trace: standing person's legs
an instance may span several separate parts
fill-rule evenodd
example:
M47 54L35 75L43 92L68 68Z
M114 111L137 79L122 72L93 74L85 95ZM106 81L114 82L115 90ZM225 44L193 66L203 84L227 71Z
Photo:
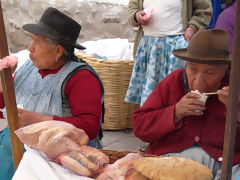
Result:
M0 165L0 169L1 179L5 180L9 180L13 178L12 177L14 173L14 169L12 153L11 146L9 131L8 127L7 129L6 127L4 130L0 132Z

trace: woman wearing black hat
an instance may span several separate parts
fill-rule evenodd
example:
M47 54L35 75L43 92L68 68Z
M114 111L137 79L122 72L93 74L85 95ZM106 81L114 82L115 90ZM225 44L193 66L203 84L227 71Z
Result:
M21 127L42 121L49 120L55 120L64 121L72 124L79 128L83 129L89 137L90 140L88 145L98 148L100 143L98 135L102 118L103 99L104 91L102 82L96 72L87 64L81 61L74 55L74 48L85 49L84 47L76 43L78 37L82 27L75 21L54 8L48 8L42 16L38 24L28 24L23 26L24 29L32 34L32 42L29 48L30 54L30 58L16 73L14 80L14 84L17 104L23 104L24 110L18 108L19 118L19 122ZM1 175L5 179L10 179L13 172L6 172L9 168L0 167ZM5 154L11 152L10 143L8 143L8 147L4 147L9 151L5 153L0 150L0 157L10 156ZM5 58L6 61L11 61L12 57L10 56ZM9 134L7 128L5 138ZM2 175L5 171L6 176ZM3 97L0 99L3 103Z

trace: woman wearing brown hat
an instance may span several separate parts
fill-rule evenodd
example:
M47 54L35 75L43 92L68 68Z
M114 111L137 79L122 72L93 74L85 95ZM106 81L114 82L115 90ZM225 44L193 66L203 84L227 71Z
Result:
M49 120L55 120L68 122L79 128L83 129L89 137L90 140L88 145L95 147L99 147L99 139L98 135L102 118L103 99L104 91L102 82L96 72L87 64L79 60L74 54L74 48L84 49L84 47L76 43L81 27L76 21L54 8L48 8L42 16L38 24L29 24L22 26L25 30L31 33L32 41L31 45L29 46L30 58L16 73L14 79L14 84L17 104L23 104L23 110L18 108L19 122L21 127L42 121ZM1 178L6 180L11 178L13 171L13 167L7 167L7 161L11 164L12 159L11 154L11 147L8 139L8 143L3 144L5 151L0 150L0 158L4 157L6 161L1 161L0 170ZM1 140L9 138L9 133L7 127L4 131L4 136L1 136ZM11 56L4 58L5 61L10 61L15 58ZM3 99L1 94L0 103L3 109L4 106Z
M221 172L221 167L223 152L223 147L226 113L226 100L228 92L229 80L229 76L228 72L230 64L230 59L228 51L228 36L225 30L217 29L210 30L199 30L190 42L188 48L174 50L173 54L179 58L187 61L186 67L175 71L166 77L156 88L146 101L143 106L135 111L133 115L133 127L135 135L144 141L150 143L146 152L152 154L170 156L179 156L189 158L199 162L210 168L215 178L220 180ZM240 143L240 126L238 123L237 127L235 148L233 172L232 178L237 180L237 176L240 172ZM201 96L208 96L206 102L201 101ZM202 94L202 93L218 92L212 95ZM198 90L198 94L190 91L194 91Z

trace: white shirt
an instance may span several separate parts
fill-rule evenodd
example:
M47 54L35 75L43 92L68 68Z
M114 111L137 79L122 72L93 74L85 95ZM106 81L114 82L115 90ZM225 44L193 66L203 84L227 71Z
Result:
M144 35L153 36L158 36L163 37L171 35L175 35L184 34L183 30L182 15L182 0L144 0L144 4L143 5L144 9L149 8L153 8L153 12L150 20L148 24L144 26L143 27Z

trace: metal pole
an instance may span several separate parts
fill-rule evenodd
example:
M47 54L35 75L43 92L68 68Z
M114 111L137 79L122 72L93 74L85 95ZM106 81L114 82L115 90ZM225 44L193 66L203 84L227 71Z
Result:
M234 149L236 130L236 125L238 118L239 93L240 89L240 0L236 0L237 2L234 33L234 41L232 57L231 69L230 80L230 90L228 103L227 116L225 127L224 146L223 156L222 173L221 180L230 180L232 175L232 167L233 163Z
M12 153L14 162L14 166L15 170L16 170L22 158L23 152L23 146L22 144L14 132L16 130L19 128L19 124L18 120L19 120L17 111L15 95L13 82L12 73L11 69L9 68L1 71L0 70L1 81L3 89L4 100L7 112L7 117L10 136L11 141ZM0 1L0 59L1 59L6 56L9 55L6 35L3 16L2 9L1 0ZM0 162L3 163L5 162Z

